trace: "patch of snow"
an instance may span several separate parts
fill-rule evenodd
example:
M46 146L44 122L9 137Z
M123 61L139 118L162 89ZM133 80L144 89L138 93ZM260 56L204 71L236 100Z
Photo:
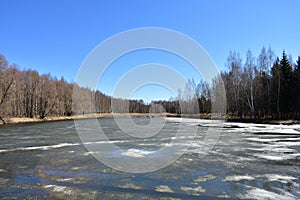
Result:
M17 151L24 151L41 150L46 150L58 148L73 146L77 146L81 144L78 143L63 143L59 144L46 146L37 146L27 147L23 147L12 149L4 149L0 150L0 153L12 152Z
M96 154L100 154L103 152L97 151L91 151L83 153L84 157L85 156Z
M175 144L171 143L164 143L160 146L171 147Z
M238 123L234 122L230 123L229 122L225 122L224 125L226 127L240 127L234 130L237 132L243 132L262 133L271 133L290 134L300 134L300 125L277 125L263 124L245 123Z
M45 185L44 188L49 188L53 190L55 192L61 192L67 195L71 195L73 193L72 190L68 189L67 187L55 185Z
M238 161L253 161L255 159L250 158L240 157L239 156Z
M274 154L270 155L272 154L267 155L261 154L254 154L255 157L261 158L274 161L279 161L291 159L295 159L296 157L300 156L300 153L297 153L293 154Z
M121 155L123 155L131 157L145 157L146 155L155 153L155 151L148 151L136 149L132 148L133 149L129 149L126 151L121 153Z
M287 146L300 146L300 142L277 142L276 144L278 145Z
M227 199L231 198L229 194L220 194L222 195L218 195L217 198L222 198Z
M183 186L179 188L181 189L180 190L184 191L191 195L199 196L202 194L200 193L205 193L206 191L206 189L205 189L200 186L194 187L189 187Z
M104 140L102 141L98 141L86 142L82 144L87 145L102 144L109 144L120 143L129 142L125 140L114 140L112 141L108 140Z
M72 167L71 170L82 170L88 168L85 166L82 166L78 167Z
M217 177L211 174L207 174L203 176L199 176L196 178L192 180L195 182L205 182L211 180L215 180Z
M247 150L257 151L262 152L268 152L283 153L291 153L298 152L294 149L291 149L287 147L278 147L278 145L269 145L271 146L267 146L262 148L247 148Z
M265 174L264 177L265 177L269 180L267 181L277 181L283 183L295 183L292 181L297 180L297 178L292 176L285 175L275 174Z
M293 195L289 193L282 194L278 194L274 192L273 192L258 188L253 188L249 190L248 190L246 195L242 196L240 196L240 198L245 199L265 199L288 200L296 199L297 198Z
M59 178L61 179L57 179L57 181L61 182L65 182L72 181L72 178Z
M226 176L224 180L225 181L233 181L248 180L254 180L255 178L251 176L247 175L235 175L231 176Z
M29 147L21 148L21 150L46 150L54 148L58 148L72 146L76 146L80 144L78 143L62 143L60 144L47 146L43 146Z
M257 142L272 142L287 141L300 141L300 138L296 137L298 138L259 138L251 137L253 138L249 137L251 138L246 138L246 140Z
M165 185L158 185L160 186L156 186L155 191L159 192L174 193L174 192L169 186Z
M291 153L298 152L294 149L286 148L271 148L265 147L267 148L262 148L262 150L267 151L269 151L279 153Z
M221 120L198 119L184 118L166 118L166 121L171 122L183 123L189 125L198 125L204 127L221 127L230 128L230 131L237 132L242 132L263 133L270 133L289 134L300 134L300 124L288 125L283 125L261 124L250 123L232 122L225 122Z
M182 123L186 125L190 125L195 126L199 125L205 127L223 127L224 121L222 120L215 120L203 119L185 118L179 118L169 117L165 119L167 120L165 121L169 122L173 122Z
M166 120L166 121L171 122L181 122L182 120L182 118L171 117L167 117Z

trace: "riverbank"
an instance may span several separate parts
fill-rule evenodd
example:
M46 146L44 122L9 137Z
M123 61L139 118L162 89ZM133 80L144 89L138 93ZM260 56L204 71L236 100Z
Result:
M37 118L17 117L7 118L3 118L6 124L26 123L44 122L51 121L60 121L69 120L82 119L97 118L101 118L120 117L147 117L151 116L156 117L163 117L161 116L170 117L178 117L177 114L167 113L151 113L151 115L148 113L103 113L100 113L96 114L86 114L82 115L64 116L55 116L47 117L43 119ZM0 125L4 124L0 120Z
M41 122L54 121L58 121L71 120L80 119L99 118L122 117L149 117L150 115L149 113L100 113L96 114L86 114L82 115L64 116L55 116L47 117L43 119L35 118L28 118L24 117L18 118L19 117L8 118L4 118L6 124L29 123ZM227 117L225 121L230 122L252 123L265 124L289 125L296 124L300 124L300 120L281 120L265 119L261 119L241 118ZM194 118L207 119L211 119L211 115L209 114L187 115L181 116L177 114L173 113L151 113L151 118L152 117L175 117ZM4 124L0 120L0 125Z

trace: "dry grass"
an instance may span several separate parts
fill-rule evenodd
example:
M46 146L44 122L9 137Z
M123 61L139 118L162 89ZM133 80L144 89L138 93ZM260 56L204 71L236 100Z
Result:
M85 119L92 118L99 118L120 117L150 117L148 116L155 117L180 117L176 114L172 113L156 113L158 114L150 113L152 114L146 113L99 113L97 114L87 114L83 115L65 116L58 116L46 117L45 119L33 118L24 118L26 117L18 118L4 118L4 119L7 124L33 122L58 121L63 120ZM261 120L260 124L261 123L272 124L295 124L300 123L300 121L298 120ZM200 118L203 119L211 119L212 116L209 114L200 114L196 115L182 115L181 117ZM228 117L227 120L232 121L239 120L237 121L245 122L249 122L250 119L241 119L237 118L237 119ZM1 120L0 123L1 125Z
M19 123L36 122L54 121L67 120L81 119L96 118L118 117L147 117L151 116L156 117L178 116L175 114L163 113L159 113L155 114L151 113L151 115L148 113L100 113L96 114L87 114L83 115L65 116L56 116L46 117L45 119L33 118L28 118L24 117L20 118L15 117L11 118L6 118L4 119L7 124Z

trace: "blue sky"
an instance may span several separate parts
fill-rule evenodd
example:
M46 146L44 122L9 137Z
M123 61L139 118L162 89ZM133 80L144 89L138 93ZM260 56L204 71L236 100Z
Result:
M81 1L53 0L49 1L31 0L22 1L14 0L1 0L0 5L1 28L0 33L0 53L5 55L10 62L18 64L22 68L31 68L37 70L41 73L49 73L60 78L62 76L69 81L73 81L82 62L93 48L106 39L120 32L135 28L148 27L162 27L176 30L190 36L205 48L220 70L224 70L224 64L231 49L240 52L242 56L246 54L247 49L251 49L254 55L258 55L262 47L270 45L277 55L281 55L283 49L296 60L300 52L300 28L299 24L300 16L300 1L296 0L279 1L275 0L251 0L247 1L231 0L222 1L213 0L207 1L195 0L187 1L165 0L121 0ZM134 98L142 98L148 101L159 98L166 99L171 95L166 89L153 85L144 88L136 92ZM108 73L103 82L99 87L101 91L110 94L113 88L113 81L118 80ZM176 69L185 74L186 78L200 78L191 70L177 64ZM137 57L138 63L164 60L164 54L148 60L140 59L144 56ZM112 69L111 74L121 74L120 66L116 66ZM126 70L130 68L129 62L119 63L127 66Z

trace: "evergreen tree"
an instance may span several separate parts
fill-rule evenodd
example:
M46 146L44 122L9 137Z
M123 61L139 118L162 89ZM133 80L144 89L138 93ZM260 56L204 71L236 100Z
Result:
M272 78L272 98L274 99L273 104L273 110L278 114L280 113L280 95L281 87L280 89L281 84L282 74L280 63L280 61L278 57L274 64L271 70ZM277 116L277 117L278 118L280 116Z
M293 71L292 66L286 55L285 51L283 51L282 56L282 60L281 58L280 63L282 74L282 78L280 88L281 88L280 97L280 109L284 114L283 118L284 117L286 118L288 114L291 110L292 105L294 101L293 88Z
M294 88L295 94L294 92L295 96L294 109L296 113L296 116L299 120L300 116L300 92L299 94L300 88L300 56L299 56L297 61L295 65L294 74L295 83Z

